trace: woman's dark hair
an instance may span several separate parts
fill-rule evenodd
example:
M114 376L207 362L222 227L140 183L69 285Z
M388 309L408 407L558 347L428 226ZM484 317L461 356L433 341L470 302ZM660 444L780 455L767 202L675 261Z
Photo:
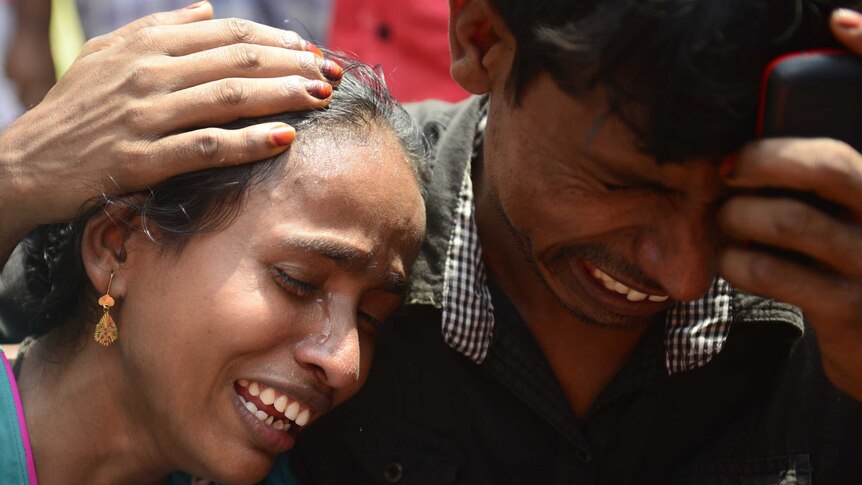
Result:
M108 206L119 205L126 209L122 212L140 217L142 230L166 251L181 251L184 244L195 235L220 230L229 225L240 212L250 190L270 177L284 174L279 170L287 156L285 152L270 159L250 164L203 170L174 177L139 194L100 197L91 208L73 221L39 227L25 240L25 270L27 286L30 335L39 336L77 317L94 315L98 310L92 298L94 291L84 270L81 258L81 236L87 220L98 211L104 211ZM331 133L357 136L374 129L388 129L400 143L404 151L406 163L410 164L424 198L425 178L424 172L427 143L416 124L389 93L381 78L369 67L341 55L329 53L328 57L339 63L344 69L343 77L333 93L330 105L324 109L242 120L225 127L234 128L275 121L287 123L295 128L299 144L302 136L326 136Z
M754 137L761 73L771 59L794 50L837 47L828 25L829 14L835 7L861 8L862 2L853 0L490 0L516 38L516 52L508 88L516 105L524 88L542 71L549 73L563 90L575 95L597 85L604 86L611 109L636 132L643 152L662 161L682 161L699 158L720 159Z

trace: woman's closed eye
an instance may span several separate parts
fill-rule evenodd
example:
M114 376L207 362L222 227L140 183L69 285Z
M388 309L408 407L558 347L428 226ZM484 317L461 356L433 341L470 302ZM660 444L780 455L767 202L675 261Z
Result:
M273 267L273 271L276 282L286 290L302 298L313 296L317 293L318 288L310 284L292 277L280 269Z
M383 324L383 320L377 318L372 315L361 310L359 310L357 315L358 315L360 321L365 323L368 327L366 328L373 333L378 331L382 328Z

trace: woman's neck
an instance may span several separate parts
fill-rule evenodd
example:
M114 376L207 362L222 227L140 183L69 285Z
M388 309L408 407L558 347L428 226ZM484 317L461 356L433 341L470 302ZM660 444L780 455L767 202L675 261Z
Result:
M37 340L27 354L18 379L18 383L33 450L39 481L45 485L60 483L159 483L172 469L164 459L141 420L134 417L135 400L125 384L118 347L104 348L90 339L79 345L69 346L55 331Z

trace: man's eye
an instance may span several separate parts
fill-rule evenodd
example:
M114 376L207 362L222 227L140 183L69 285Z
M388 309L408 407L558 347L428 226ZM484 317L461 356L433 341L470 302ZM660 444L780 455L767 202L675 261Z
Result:
M300 297L308 297L313 295L317 290L317 288L309 284L291 277L281 270L274 267L273 272L277 283L284 288Z

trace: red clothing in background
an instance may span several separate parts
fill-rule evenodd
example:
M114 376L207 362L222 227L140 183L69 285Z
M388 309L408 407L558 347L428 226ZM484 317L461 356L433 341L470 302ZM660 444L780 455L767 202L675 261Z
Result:
M381 65L389 89L398 100L405 102L432 98L458 102L469 94L452 80L449 74L448 23L449 8L447 0L337 0L335 4L328 45L331 49L344 51L371 65Z

